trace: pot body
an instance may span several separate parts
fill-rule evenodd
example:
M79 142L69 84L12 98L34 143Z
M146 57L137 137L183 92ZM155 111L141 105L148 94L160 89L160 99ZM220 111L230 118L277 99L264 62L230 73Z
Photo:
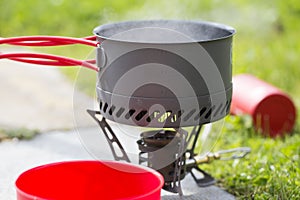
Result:
M104 25L96 28L94 32L97 36L100 45L97 50L97 64L100 69L98 76L97 91L101 114L107 118L120 123L137 126L160 127L172 127L189 126L207 123L223 118L229 111L232 90L231 59L233 28L217 24L205 22L161 20L159 21L135 21Z

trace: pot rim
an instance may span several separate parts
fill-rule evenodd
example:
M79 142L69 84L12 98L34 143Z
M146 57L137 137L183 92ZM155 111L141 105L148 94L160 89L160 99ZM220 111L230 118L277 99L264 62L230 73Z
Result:
M129 21L125 21L103 24L93 29L93 34L97 36L98 41L103 42L101 41L107 40L109 41L120 42L138 44L165 44L163 45L172 44L178 44L199 43L203 43L221 40L225 39L230 38L236 33L236 31L233 27L215 22L190 20L133 20ZM208 39L195 39L191 38L191 41L178 41L172 42L168 41L164 42L158 41L145 41L147 40L139 41L135 40L119 39L113 38L109 36L104 35L102 32L107 31L105 30L116 28L116 27L128 24L129 25L134 23L139 24L144 24L157 23L157 25L137 27L137 28L154 27L165 29L164 28L168 29L167 28L169 27L162 27L158 25L161 23L171 23L176 24L174 23L181 24L179 23L185 24L189 24L206 26L208 27L217 29L226 33L222 36L217 37ZM180 33L185 34L179 30L171 29ZM133 29L131 28L128 29L124 31L127 31Z

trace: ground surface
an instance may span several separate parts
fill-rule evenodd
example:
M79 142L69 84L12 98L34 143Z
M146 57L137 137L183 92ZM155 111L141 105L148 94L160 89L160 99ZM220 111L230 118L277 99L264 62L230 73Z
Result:
M95 159L92 155L88 153L80 141L77 131L61 132L63 131L54 131L42 134L29 141L8 141L0 143L0 158L1 162L0 169L0 175L1 179L0 184L0 199L11 200L15 200L15 187L14 182L20 174L28 169L44 164L62 161L73 160L80 160ZM182 183L185 195L182 199L191 200L201 199L212 200L231 200L235 198L219 188L215 186L212 186L204 188L199 188L195 185L193 180L188 176ZM162 191L162 200L175 200L180 199L178 196ZM87 133L97 131L97 128L86 128L79 131Z
M0 60L0 89L1 93L0 108L0 127L13 127L23 127L31 129L38 129L44 131L60 129L71 129L75 127L74 122L74 114L86 111L86 105L90 104L92 99L79 92L75 94L73 84L66 81L64 76L55 68L25 64L21 64L16 62ZM77 121L82 121L81 126L87 126L91 124L87 118L84 117ZM75 95L76 99L74 104L72 103Z

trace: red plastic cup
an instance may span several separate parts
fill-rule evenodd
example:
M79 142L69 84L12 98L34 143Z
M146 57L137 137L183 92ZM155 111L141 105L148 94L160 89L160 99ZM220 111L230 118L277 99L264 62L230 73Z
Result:
M273 137L286 133L291 132L294 126L296 118L296 109L294 104L289 96L277 88L251 75L246 74L242 74L233 77L233 93L231 107L231 114L247 114L251 115L254 123L255 128L260 131L265 135Z
M163 177L156 171L148 168L125 163L109 161L67 161L40 166L29 170L21 174L16 181L17 196L17 200L91 200L95 199L112 200L160 200L160 192L164 182Z

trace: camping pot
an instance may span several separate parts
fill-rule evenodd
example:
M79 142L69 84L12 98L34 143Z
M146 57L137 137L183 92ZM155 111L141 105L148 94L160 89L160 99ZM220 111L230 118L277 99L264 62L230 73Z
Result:
M0 59L8 58L12 60L34 64L61 66L69 66L80 65L98 71L97 94L101 114L106 118L122 124L153 127L182 127L191 126L213 122L222 118L229 113L232 93L232 77L231 62L232 40L235 30L228 26L210 22L173 20L154 20L144 21L127 21L102 25L94 29L95 36L83 38L76 38L53 36L29 36L0 39L0 44L7 44L25 46L52 46L78 44L82 44L96 47L97 51L96 59L97 66L93 65L93 60L83 61L65 57L45 54L29 53L8 53L0 55Z
M228 26L209 22L172 20L152 20L148 21L128 21L102 25L93 29L99 43L97 49L97 64L99 68L97 86L97 94L101 115L108 119L122 124L153 127L184 127L212 122L222 118L229 113L232 91L232 75L231 62L232 40L235 30Z

